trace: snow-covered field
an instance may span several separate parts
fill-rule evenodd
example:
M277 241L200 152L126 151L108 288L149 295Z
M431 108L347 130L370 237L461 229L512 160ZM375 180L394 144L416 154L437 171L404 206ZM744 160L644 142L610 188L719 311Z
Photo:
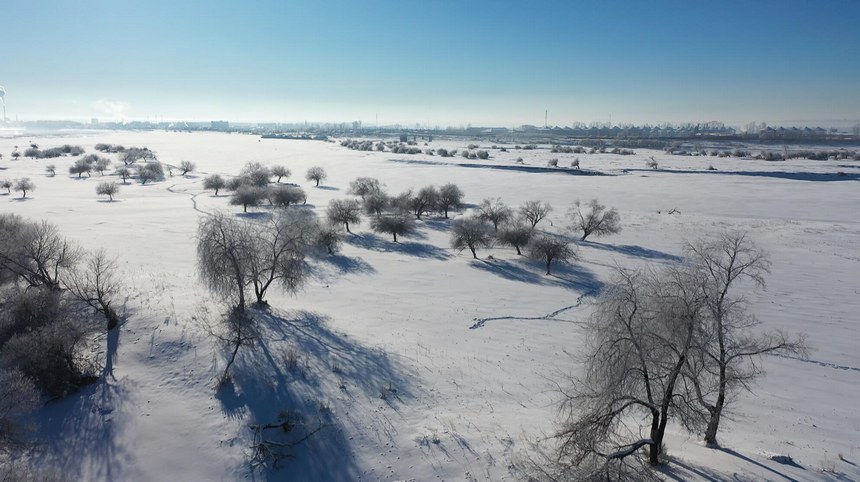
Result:
M666 477L676 480L854 480L860 478L860 186L859 162L794 160L782 162L671 156L638 148L632 156L551 153L547 150L492 152L489 160L353 151L334 143L262 139L248 135L208 133L119 132L85 136L0 139L0 179L30 176L38 188L23 201L15 194L0 196L0 210L56 223L64 234L90 248L103 247L119 259L126 283L123 300L125 321L120 330L111 376L82 392L45 406L37 417L46 460L77 480L508 480L511 458L552 427L557 397L552 381L574 372L591 295L607 281L612 267L676 261L683 241L726 228L743 228L769 252L773 265L766 292L751 293L752 309L766 327L807 334L812 349L809 360L765 357L766 374L751 393L743 393L719 435L725 451L708 450L674 424L668 450L677 461ZM313 280L294 298L272 290L264 337L238 354L234 390L215 394L215 378L223 368L224 350L206 331L225 310L196 280L195 237L199 217L216 209L241 212L200 185L206 173L237 174L247 160L287 166L308 194L308 204L321 214L331 199L346 198L349 182L359 176L378 177L390 193L453 182L462 188L470 205L495 196L514 206L537 198L556 208L540 227L558 232L566 228L565 212L572 201L596 199L621 211L622 233L579 245L579 261L546 277L539 263L524 260L511 249L481 250L478 261L449 248L449 221L433 216L419 223L419 235L396 244L370 231L366 221L353 228L340 256L315 260ZM44 147L79 143L90 153L97 142L150 147L165 164L194 161L199 171L143 186L133 182L122 187L116 202L106 202L94 193L101 176L77 179L67 175L74 158L10 160L13 145L27 146L32 140ZM269 423L287 409L305 413L307 427L331 424L296 448L280 470L255 473L248 470L249 423ZM580 177L565 169L525 171L515 168L519 156L527 167L544 167L552 157L565 167L577 156L583 168L614 175ZM323 166L330 177L317 189L303 174L312 165ZM789 454L800 466L782 465L768 459L769 454ZM435 141L428 147L465 148L465 142ZM646 170L644 161L653 154L661 170ZM47 163L58 166L55 178L43 174ZM299 353L296 367L287 362L291 350Z

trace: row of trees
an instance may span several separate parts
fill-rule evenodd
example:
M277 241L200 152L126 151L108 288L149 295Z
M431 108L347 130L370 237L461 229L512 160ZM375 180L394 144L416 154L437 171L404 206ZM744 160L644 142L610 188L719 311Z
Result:
M558 442L553 460L540 462L540 472L562 474L580 479L632 477L631 472L640 469L627 458L647 446L647 463L660 464L665 450L663 441L670 419L692 433L700 433L708 445L715 445L725 408L762 373L758 358L765 353L806 353L804 338L791 338L779 331L761 332L755 329L760 322L750 313L738 284L763 288L770 264L766 255L742 232L728 232L686 244L685 261L657 269L628 270L619 268L596 302L596 309L588 325L583 374L563 388L562 422L553 440Z
M35 184L29 177L25 177L15 180L5 179L0 182L0 188L5 189L9 195L12 190L22 193L22 199L26 198L28 192L33 192L36 188Z

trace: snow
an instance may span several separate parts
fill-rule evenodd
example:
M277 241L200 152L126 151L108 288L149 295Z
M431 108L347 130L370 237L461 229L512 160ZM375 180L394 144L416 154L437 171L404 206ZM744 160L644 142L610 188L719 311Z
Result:
M248 135L212 133L118 132L54 137L0 139L0 178L31 177L38 188L24 200L0 195L0 210L57 223L63 233L88 248L102 247L120 259L125 281L124 321L117 338L102 344L114 348L112 370L101 382L67 399L47 404L37 416L46 460L77 480L510 480L510 460L534 439L551 431L557 398L552 381L575 372L582 335L580 324L590 313L590 296L606 281L613 266L673 262L684 240L725 228L741 228L769 252L773 265L766 292L750 292L751 307L765 327L806 334L813 349L808 361L771 357L763 359L766 374L751 393L742 394L720 434L723 450L706 449L674 423L667 443L673 460L666 478L704 479L846 480L860 478L860 334L860 232L858 162L793 160L777 162L704 157L679 157L637 148L633 156L550 153L547 149L492 151L490 160L354 151L326 142L264 139ZM419 223L419 234L395 244L369 231L367 219L354 228L340 256L315 261L312 281L294 298L272 291L257 342L240 350L231 387L216 394L215 379L223 369L225 350L207 331L226 310L196 280L194 238L199 217L214 210L241 211L200 186L206 173L235 174L249 161L286 165L308 194L308 207L321 213L330 199L345 198L349 182L359 176L378 177L391 193L454 181L474 206L487 197L500 197L512 207L534 198L551 203L555 210L538 227L558 231L565 227L564 212L573 201L596 199L621 211L622 233L579 244L580 261L544 276L541 264L518 257L512 249L478 250L480 261L448 248L448 220L432 217ZM99 142L150 147L165 164L194 161L200 171L143 186L133 182L122 186L115 203L102 202L94 191L100 175L78 180L67 175L74 158L11 161L9 153L34 141L45 147L69 143L91 148ZM247 425L271 423L287 408L303 414L303 431L324 423L325 428L295 448L280 470L250 472L247 462L252 434ZM552 157L565 167L578 157L583 168L609 176L570 175L570 169L516 170L518 156L526 166L543 168ZM322 165L329 177L319 189L303 179L306 169ZM463 149L468 142L436 140L427 147ZM800 467L783 465L768 458L775 453L790 456ZM659 161L660 170L645 169L651 154ZM843 478L818 470L832 463ZM299 362L291 369L285 361L293 349ZM44 175L46 164L57 164L56 177Z

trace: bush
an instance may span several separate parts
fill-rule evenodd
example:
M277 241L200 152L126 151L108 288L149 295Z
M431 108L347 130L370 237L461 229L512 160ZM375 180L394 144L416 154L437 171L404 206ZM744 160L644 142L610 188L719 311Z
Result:
M550 159L547 164L548 167L558 167L558 159L556 158L552 159Z
M489 158L489 152L485 150L478 150L476 153L477 158L485 160Z

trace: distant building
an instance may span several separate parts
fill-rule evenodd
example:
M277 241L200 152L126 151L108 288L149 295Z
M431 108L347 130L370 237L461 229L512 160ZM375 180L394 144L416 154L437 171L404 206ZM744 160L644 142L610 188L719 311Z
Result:
M211 121L211 129L214 130L218 130L222 131L229 130L229 122L227 121Z

